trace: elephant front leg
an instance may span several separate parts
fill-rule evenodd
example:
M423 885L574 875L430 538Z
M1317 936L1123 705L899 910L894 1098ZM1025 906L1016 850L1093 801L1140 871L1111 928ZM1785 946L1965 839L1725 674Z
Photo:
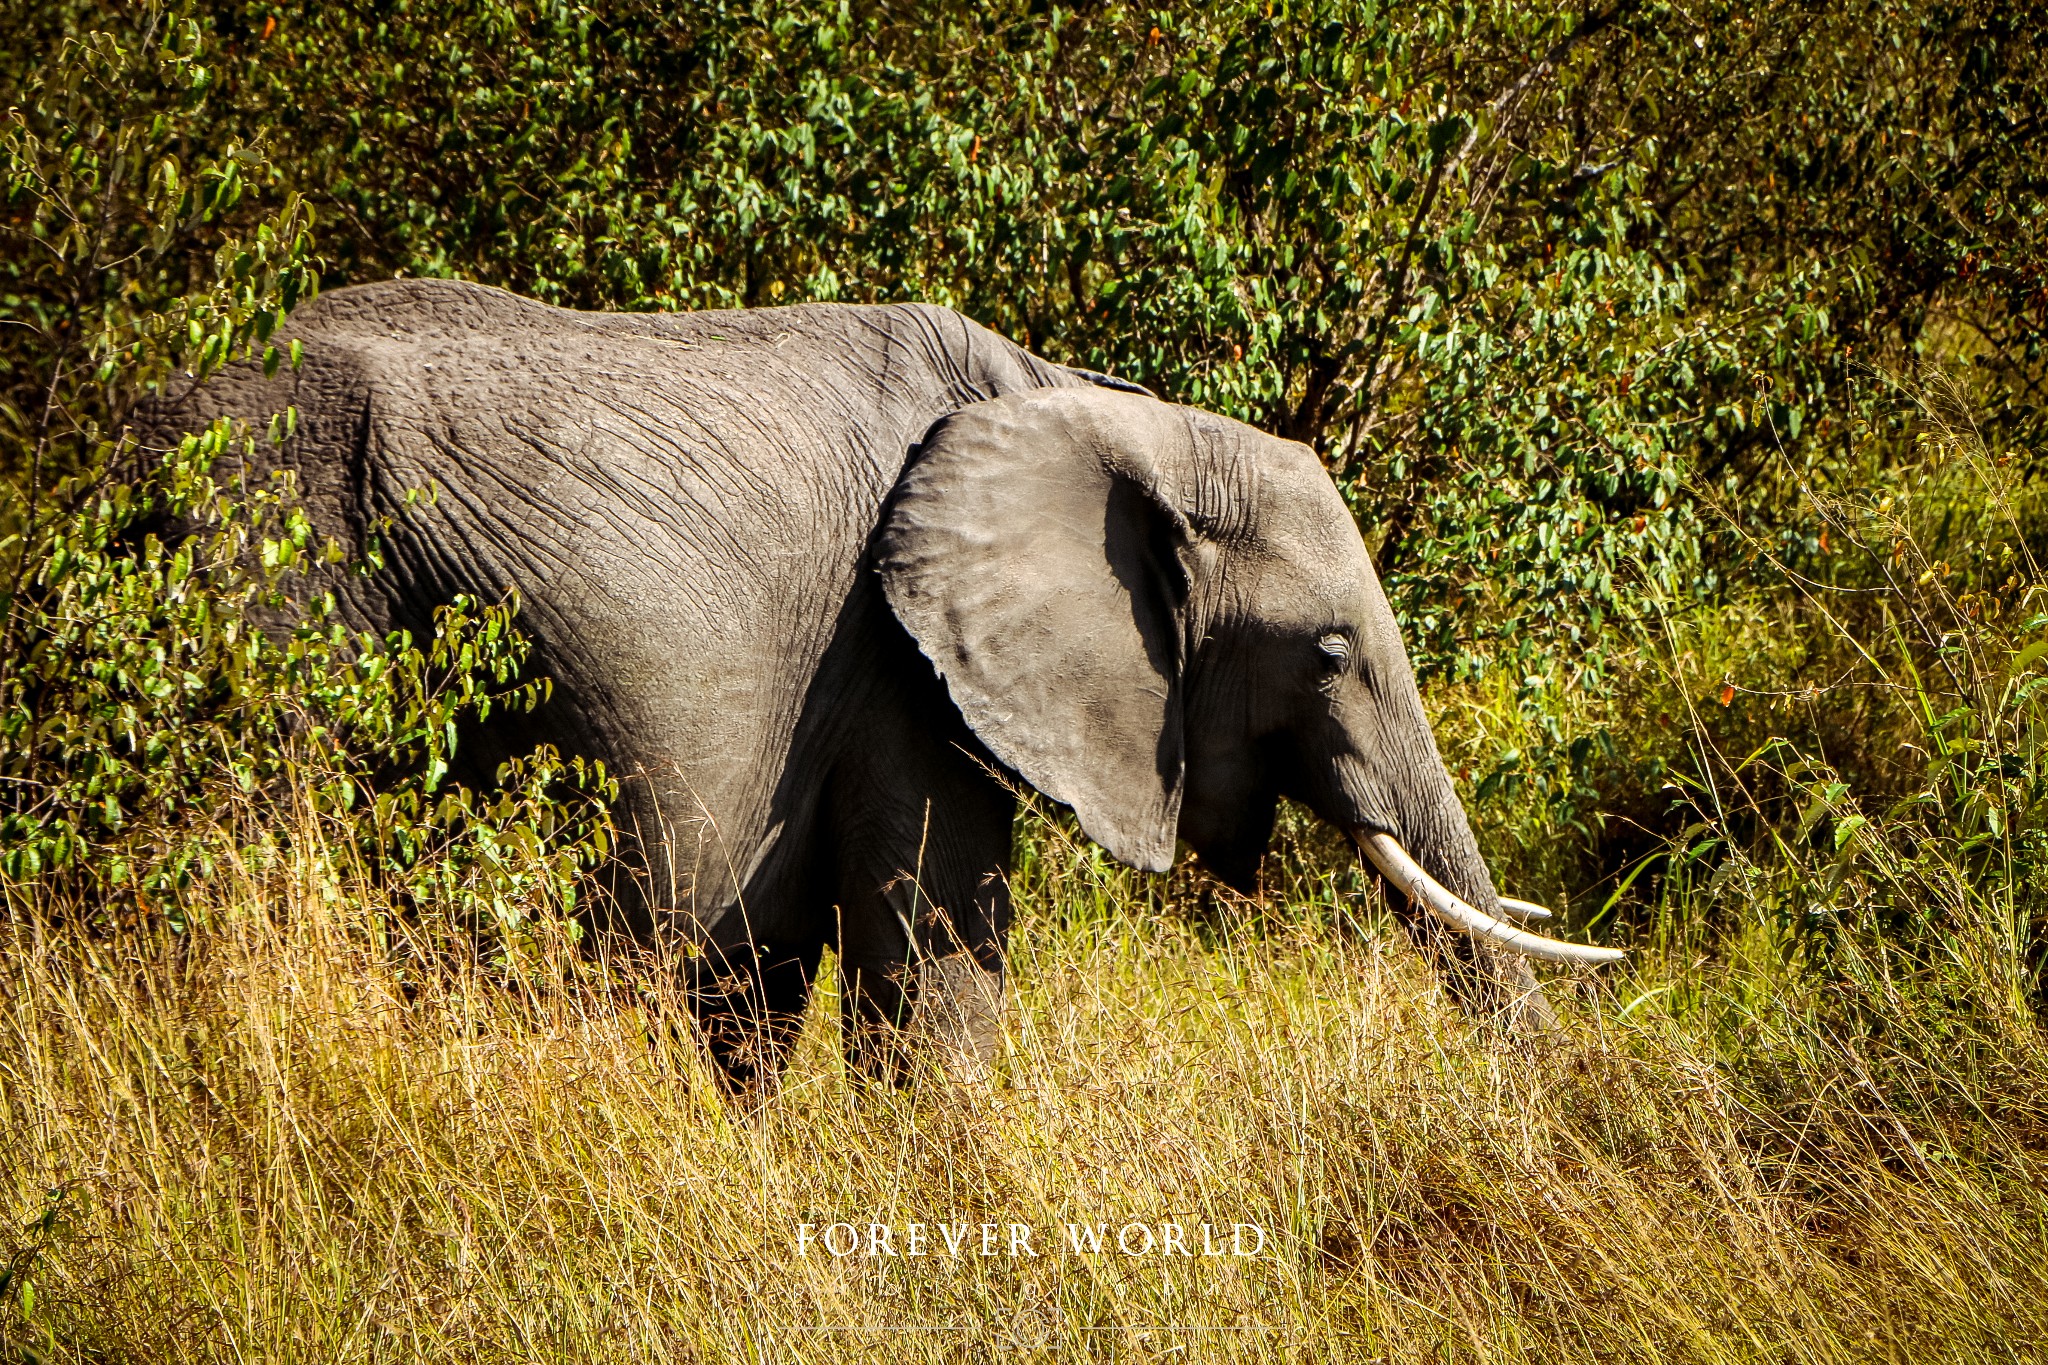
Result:
M842 1022L849 1064L870 1077L901 1083L910 1078L921 1056L961 1079L982 1078L999 1050L1005 981L1005 943L1010 907L1006 867L1013 806L1009 797L981 775L989 790L949 800L945 819L922 825L922 837L912 855L883 861L857 857L842 869L840 956Z
M987 961L972 953L907 952L899 960L879 961L867 956L841 956L842 1019L848 1062L865 1077L900 1084L912 1078L919 1058L931 1061L958 1080L982 1080L1000 1048L1005 975L999 948Z

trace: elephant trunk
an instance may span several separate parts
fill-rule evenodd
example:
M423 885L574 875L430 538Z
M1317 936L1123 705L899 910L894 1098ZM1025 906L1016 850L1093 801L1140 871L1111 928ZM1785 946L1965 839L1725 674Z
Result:
M1460 1001L1473 1013L1500 1018L1515 1032L1541 1033L1554 1021L1529 959L1588 965L1615 961L1625 955L1619 950L1561 942L1529 931L1521 924L1550 917L1541 907L1498 895L1449 775L1435 751L1434 738L1424 720L1406 734L1420 737L1420 750L1380 773L1381 781L1362 784L1374 799L1361 803L1364 817L1346 822L1346 830L1363 858L1414 910L1404 918L1412 936L1439 961ZM1422 718L1419 695L1409 698L1416 720Z

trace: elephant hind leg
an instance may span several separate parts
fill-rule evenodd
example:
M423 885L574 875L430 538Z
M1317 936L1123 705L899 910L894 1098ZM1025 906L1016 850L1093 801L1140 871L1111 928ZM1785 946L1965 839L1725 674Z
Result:
M699 1033L730 1093L759 1096L772 1090L799 1035L822 951L821 941L800 946L747 944L712 950L697 965L688 993Z
M908 1043L910 1017L915 1004L915 964L900 957L892 960L848 953L842 945L838 966L841 991L841 1029L845 1056L851 1069L871 1079L901 1081L909 1076L913 1058Z

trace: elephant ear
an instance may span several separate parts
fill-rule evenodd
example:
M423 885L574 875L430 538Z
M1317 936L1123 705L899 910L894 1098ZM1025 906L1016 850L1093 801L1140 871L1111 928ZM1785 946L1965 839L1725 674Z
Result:
M894 613L939 670L964 718L995 756L1043 793L1072 807L1087 833L1120 860L1143 869L1164 871L1173 860L1184 770L1181 621L1188 580L1182 559L1190 534L1176 494L1192 464L1193 438L1180 410L1146 396L1095 388L1058 388L1012 395L966 407L933 427L900 480L877 539L877 566Z

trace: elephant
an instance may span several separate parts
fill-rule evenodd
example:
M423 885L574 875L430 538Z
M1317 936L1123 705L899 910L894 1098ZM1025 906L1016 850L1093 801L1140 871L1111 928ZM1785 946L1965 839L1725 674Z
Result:
M971 1071L997 1043L1010 902L1007 878L1019 782L1070 808L1087 835L1129 866L1163 872L1183 842L1226 884L1250 889L1284 796L1351 836L1467 1002L1536 1026L1549 1016L1527 956L1603 962L1618 952L1542 938L1519 926L1539 909L1499 898L1436 744L1397 625L1355 521L1314 452L1231 419L1163 401L1134 384L1045 361L958 313L934 305L825 305L665 314L578 313L469 283L411 279L333 289L298 308L274 340L303 347L297 367L242 361L146 410L137 429L159 444L224 416L259 423L294 408L293 434L253 459L290 467L313 524L356 548L384 525L381 571L334 580L344 617L364 628L429 630L434 607L456 594L517 594L535 668L553 681L546 704L475 728L458 750L476 781L539 741L600 760L619 778L620 867L599 928L677 947L703 1044L735 1092L772 1087L798 1030L826 946L837 952L846 1053L858 1072L901 1078L924 1049Z

